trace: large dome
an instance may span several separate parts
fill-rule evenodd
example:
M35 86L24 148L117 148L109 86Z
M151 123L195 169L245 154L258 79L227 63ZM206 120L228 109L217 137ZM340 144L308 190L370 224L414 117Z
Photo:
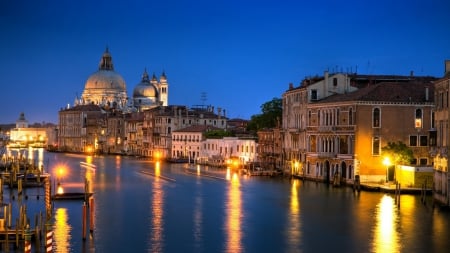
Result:
M158 93L157 89L154 85L150 83L149 77L146 71L145 70L140 83L135 86L133 93L133 98L153 98L157 97Z
M101 60L99 64L99 70L91 75L90 75L85 84L85 88L83 92L82 98L85 103L103 104L114 103L120 104L122 107L125 103L127 98L126 89L126 85L124 80L121 75L115 72L113 67L112 58L107 48L102 56Z
M99 70L91 75L86 82L85 87L85 89L100 89L109 90L126 91L126 85L124 80L121 75L118 74L112 70Z

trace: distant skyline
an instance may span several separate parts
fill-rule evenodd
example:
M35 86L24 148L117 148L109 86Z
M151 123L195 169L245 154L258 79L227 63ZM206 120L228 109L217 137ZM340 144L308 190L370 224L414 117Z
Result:
M441 0L423 1L419 0L339 1L328 0L308 1L233 1L183 1L179 0L157 1L53 1L18 1L0 1L0 85L1 89L0 108L0 124L14 123L23 111L29 123L44 122L57 123L59 109L73 104L76 96L81 96L87 78L98 69L98 64L106 46L112 55L115 71L125 79L129 97L140 80L144 69L158 77L165 71L169 84L169 104L192 106L204 104L225 109L227 117L250 119L251 115L260 113L260 106L275 97L280 98L292 82L296 88L305 77L320 75L326 70L333 72L357 72L361 74L384 74L409 75L412 70L415 75L443 76L445 59L450 59L449 1ZM206 93L206 101L201 97Z

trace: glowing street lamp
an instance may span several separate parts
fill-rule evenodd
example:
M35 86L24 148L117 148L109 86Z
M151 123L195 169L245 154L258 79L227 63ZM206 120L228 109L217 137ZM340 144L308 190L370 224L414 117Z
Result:
M61 179L65 172L63 167L59 167L57 170L57 194L63 194L64 192L63 187L61 185Z

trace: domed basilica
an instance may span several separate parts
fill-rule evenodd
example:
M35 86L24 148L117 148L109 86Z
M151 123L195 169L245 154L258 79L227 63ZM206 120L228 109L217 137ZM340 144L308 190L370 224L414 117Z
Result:
M131 100L127 95L126 84L121 75L114 71L112 58L107 47L100 61L98 71L90 75L85 84L84 90L80 99L76 98L75 105L88 104L93 104L98 105L104 108L114 108L125 111L140 111L152 108L161 105L168 106L168 85L167 78L164 72L162 73L159 82L154 74L151 79L145 69L141 81L133 90L133 96Z

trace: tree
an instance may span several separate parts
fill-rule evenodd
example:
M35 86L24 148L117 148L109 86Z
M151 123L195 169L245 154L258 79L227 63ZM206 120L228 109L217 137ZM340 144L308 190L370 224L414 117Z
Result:
M266 128L272 128L276 127L281 119L282 115L282 99L278 98L273 98L272 100L265 103L261 105L261 114L257 114L252 116L248 124L247 130L256 132L257 131Z
M410 165L414 158L413 153L413 152L407 145L400 141L396 142L388 142L387 146L382 147L382 152L390 157L392 164L395 165L401 164Z

